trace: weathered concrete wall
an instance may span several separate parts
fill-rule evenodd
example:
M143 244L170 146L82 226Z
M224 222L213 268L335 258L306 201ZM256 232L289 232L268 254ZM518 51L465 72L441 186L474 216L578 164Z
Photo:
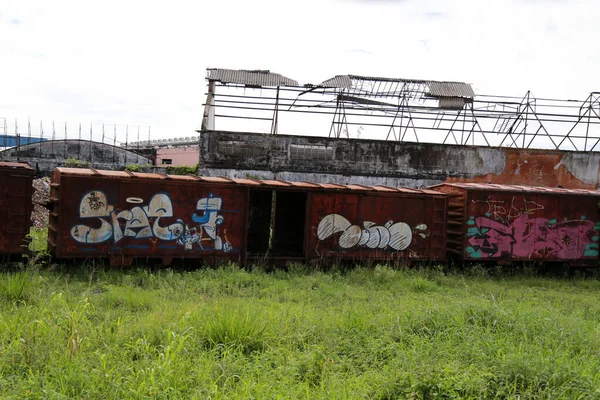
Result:
M467 181L580 188L595 189L600 188L600 153L516 149L447 145L424 143L400 143L396 142L354 139L333 139L318 137L295 136L213 131L201 132L201 174L236 177L255 176L288 180L298 180L416 187L427 186L445 181Z
M0 152L0 160L5 160L26 162L43 174L48 174L58 166L64 166L68 159L75 159L97 169L104 169L115 170L122 169L128 164L150 165L150 161L146 158L125 149L107 144L82 140L57 140L33 144L10 149Z
M404 187L425 188L443 182L439 180L397 178L391 177L364 176L354 175L345 175L321 173L313 173L282 171L276 172L260 170L219 169L209 168L203 168L198 170L198 175L205 176L219 176L233 178L244 178L269 180L274 179L295 182L309 181L307 182L321 182L341 184L379 185L393 187Z

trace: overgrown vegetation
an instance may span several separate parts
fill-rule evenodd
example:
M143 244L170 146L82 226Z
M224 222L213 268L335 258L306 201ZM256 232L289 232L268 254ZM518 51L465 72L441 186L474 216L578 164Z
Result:
M245 175L244 173L244 178L247 179L260 180L265 179L267 179L257 174L253 174L247 173Z
M547 399L598 398L600 383L600 304L597 300L600 281L593 279L553 279L475 269L466 273L451 273L438 268L396 270L382 266L318 272L299 264L267 274L261 267L248 272L231 265L216 269L203 269L192 272L108 269L95 264L41 267L35 260L0 275L0 397L7 398L310 398L430 399L435 398L526 398Z
M196 175L199 167L199 165L197 164L193 166L188 166L184 165L180 166L166 166L167 174L174 175ZM139 164L127 164L124 169L131 172L151 172L152 167L148 166L144 166ZM165 166L160 165L164 168Z
M148 168L136 163L126 164L125 169L126 171L135 172L147 172L148 170Z
M27 237L29 241L29 250L37 253L46 252L47 248L48 228L46 227L42 229L31 228L28 236Z
M192 166L183 165L179 166L167 166L167 174L176 175L196 175L199 167L199 164Z
M75 158L68 158L65 162L65 167L72 168L88 168L91 166L90 162L86 161L81 161Z

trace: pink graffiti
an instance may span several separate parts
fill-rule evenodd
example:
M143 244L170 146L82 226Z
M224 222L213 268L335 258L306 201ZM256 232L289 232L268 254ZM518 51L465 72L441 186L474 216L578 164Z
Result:
M475 217L474 222L479 231L484 233L473 235L468 240L469 244L480 253L482 258L496 258L509 255L513 258L546 258L569 259L579 258L583 256L587 246L594 243L590 238L596 234L594 230L595 222L587 220L573 220L552 224L546 218L530 218L526 214L518 217L511 223L506 225L485 217Z

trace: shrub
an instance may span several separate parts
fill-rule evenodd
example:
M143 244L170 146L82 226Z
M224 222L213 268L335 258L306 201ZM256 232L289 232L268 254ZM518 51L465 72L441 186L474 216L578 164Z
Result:
M68 158L65 162L65 167L72 168L88 168L91 166L90 162L86 161L81 161L75 158Z
M142 166L136 163L132 164L127 164L125 168L125 170L132 172L141 172L145 169Z
M180 165L182 166L168 166L167 169L167 173L173 175L196 175L199 167L199 165L197 164L193 166Z

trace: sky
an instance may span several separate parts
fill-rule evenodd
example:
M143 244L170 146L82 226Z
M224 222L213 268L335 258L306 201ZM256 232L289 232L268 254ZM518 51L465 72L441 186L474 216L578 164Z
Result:
M591 91L600 90L598 71L600 56L596 26L600 16L600 2L593 0L307 0L300 1L268 0L171 1L105 0L96 2L77 0L0 0L0 118L6 118L11 132L15 119L22 130L29 119L39 126L39 121L87 125L101 123L150 127L153 138L191 136L200 127L206 88L206 68L268 69L304 83L317 83L339 74L350 74L404 78L465 81L472 84L476 93L523 96L530 89L535 96L583 100Z

